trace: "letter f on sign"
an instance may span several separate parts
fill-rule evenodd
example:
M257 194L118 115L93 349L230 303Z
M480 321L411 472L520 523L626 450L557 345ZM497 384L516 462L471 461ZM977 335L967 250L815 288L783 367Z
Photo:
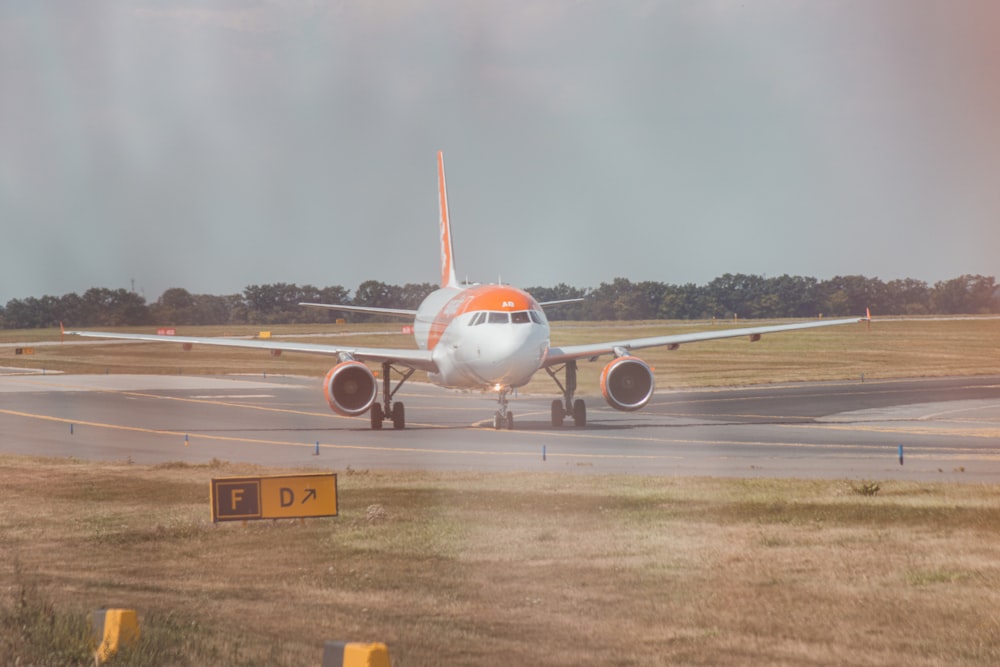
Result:
M239 503L243 498L244 489L240 488L233 488L231 492L232 509L234 512L237 508Z

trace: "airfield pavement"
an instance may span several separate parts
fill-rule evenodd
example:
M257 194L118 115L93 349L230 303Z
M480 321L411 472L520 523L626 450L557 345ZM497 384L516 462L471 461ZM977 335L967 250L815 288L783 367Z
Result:
M345 419L328 410L319 379L275 376L176 376L30 374L20 369L0 369L0 451L13 454L154 463L177 461L197 463L214 459L294 468L574 472L692 476L887 479L984 482L1000 482L1000 376L814 383L677 391L659 388L647 408L629 414L610 409L599 395L586 395L589 425L556 429L549 424L549 405L554 396L520 395L510 402L516 419L514 431L494 431L491 426L496 399L490 394L449 391L425 384L406 384L396 396L406 404L407 429L371 431L367 416Z

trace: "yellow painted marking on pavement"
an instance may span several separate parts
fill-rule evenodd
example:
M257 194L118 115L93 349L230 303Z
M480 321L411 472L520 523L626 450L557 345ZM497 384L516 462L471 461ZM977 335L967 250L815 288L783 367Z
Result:
M274 407L252 404L201 398L170 396L131 390L123 390L111 389L65 383L32 383L28 383L46 387L57 386L68 389L150 399L182 402L253 410L276 413L317 417L325 419L348 419L366 422L370 421L367 414L357 417L347 417L335 414L329 411L308 411ZM413 425L429 428L446 428L440 425L409 422Z
M99 428L174 437L179 439L186 435L195 440L261 445L297 447L315 447L306 442L250 438L146 428L87 421L0 409L0 413L25 418ZM656 442L676 444L732 446L739 447L822 448L857 448L854 444L775 443L771 442L650 438L613 435L580 434L536 431L503 431L507 433L537 436L541 433L559 436ZM459 449L447 449L320 443L321 449L424 454L440 454L491 457L539 458L538 451L510 451ZM575 452L547 451L547 457L551 459L626 460L684 460L686 456L655 454L644 455L634 454L602 454ZM961 459L1000 460L1000 453L993 455L972 449L955 449L943 454L935 448L914 446L907 449L909 458L931 458L930 454L920 454L924 450L934 452L933 458L942 460Z
M600 434L592 431L578 430L569 427L564 430L526 430L504 431L505 433L562 438L584 438L590 440L607 440L701 446L758 447L816 449L858 449L876 451L879 447L855 443L829 443L821 444L802 442L782 442L766 441L668 438L651 436L636 436L619 434ZM907 447L908 457L913 458L931 457L920 452L932 452L934 458L945 460L952 458L991 460L1000 460L1000 453L984 453L980 448L966 447L949 448L945 454L937 447L913 445ZM832 426L839 430L852 430L848 426L825 424L779 424L780 428L817 429L825 429ZM492 420L485 420L476 424L480 426L491 426ZM579 458L587 458L591 456L587 454L573 455ZM943 431L928 430L927 434L937 434ZM682 459L687 457L649 457L652 458L675 458ZM604 455L609 458L615 458L615 455ZM551 458L555 454L547 453Z
M186 431L177 431L94 422L1 409L0 413L25 418L84 426L181 438L186 435L192 440L203 440L249 444L300 447L312 447L316 446L300 441L288 441L227 436ZM326 444L320 443L321 448L335 450L350 450L407 453L443 454L504 457L503 456L536 458L540 455L536 451L526 452L460 449L442 449L364 445ZM604 455L594 454L548 453L550 457L609 459L655 459L680 458L656 455Z

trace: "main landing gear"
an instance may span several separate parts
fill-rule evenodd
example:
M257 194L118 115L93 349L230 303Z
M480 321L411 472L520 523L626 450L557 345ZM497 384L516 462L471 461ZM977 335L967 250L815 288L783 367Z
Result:
M410 376L414 373L414 369L407 369L403 371L393 368L391 362L382 362L383 391L382 389L383 404L375 401L370 408L371 428L375 430L382 429L384 421L391 420L394 429L403 429L405 425L405 408L402 402L392 402L393 396ZM402 376L394 387L391 386L391 373L394 370Z
M498 409L494 416L493 425L495 430L500 430L504 428L508 430L513 430L514 417L512 412L508 410L508 403L507 394L510 388L504 387L498 391Z
M572 417L575 426L582 427L586 425L586 403L581 399L574 399L577 382L577 365L575 360L570 360L561 368L553 369L546 366L546 370L562 391L563 399L554 400L551 405L551 422L553 427L561 427L566 417ZM565 369L565 386L558 380L557 373Z

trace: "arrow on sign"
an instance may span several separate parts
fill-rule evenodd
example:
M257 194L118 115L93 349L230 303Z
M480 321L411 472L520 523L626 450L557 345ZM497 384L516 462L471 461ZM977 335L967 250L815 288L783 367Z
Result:
M316 500L317 496L317 492L316 489L307 489L305 496L302 501L302 504L306 504L304 503L311 498Z

